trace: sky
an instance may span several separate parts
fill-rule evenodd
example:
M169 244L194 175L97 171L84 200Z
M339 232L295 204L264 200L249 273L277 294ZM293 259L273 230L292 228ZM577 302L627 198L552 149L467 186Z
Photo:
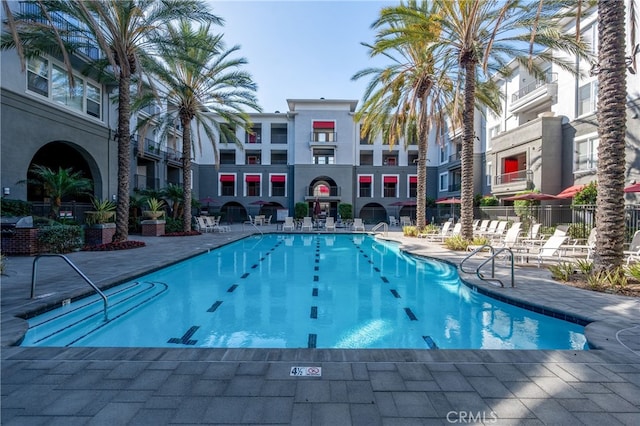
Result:
M311 99L315 98L361 100L369 78L365 76L354 82L350 79L355 73L369 67L382 65L382 60L371 60L367 48L360 43L374 43L375 31L370 28L383 6L398 3L380 0L361 0L345 1L323 0L290 0L286 1L260 0L209 0L214 13L225 20L224 26L216 31L224 33L224 40L227 46L240 45L240 50L236 53L249 61L244 70L250 73L258 86L257 96L263 112L288 111L286 99Z

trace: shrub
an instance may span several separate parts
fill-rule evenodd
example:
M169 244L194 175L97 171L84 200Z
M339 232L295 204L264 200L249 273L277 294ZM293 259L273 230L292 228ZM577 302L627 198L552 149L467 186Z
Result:
M347 203L342 203L338 205L338 211L340 215L343 220L351 219L353 218L352 205Z
M446 238L444 242L445 247L451 250L462 251L467 250L468 246L470 245L470 241L465 239L461 235L457 235L452 237Z
M567 230L567 234L570 238L575 239L586 239L589 235L591 229L587 229L587 225L583 223L572 223Z
M294 207L294 212L296 220L297 219L301 219L304 217L308 216L309 212L309 209L307 203L301 202L297 202Z
M557 280L565 282L569 280L574 271L574 265L569 262L561 262L555 265L550 265L548 268L552 274L552 277Z
M479 205L482 206L495 206L499 205L499 200L494 196L483 196L479 201Z
M5 268L5 262L6 258L4 255L0 254L0 275L3 274L4 274Z
M129 249L143 247L146 245L144 242L127 240L128 241L112 242L99 245L91 246L85 246L82 251L108 251Z
M4 197L0 199L0 209L2 216L26 216L31 215L31 203L24 201L20 200L8 199Z
M182 232L183 230L183 219L176 219L169 217L166 218L165 231L167 233L173 233Z
M597 197L597 184L592 181L580 191L575 194L572 201L572 205L595 205Z
M640 281L640 263L633 263L625 267L625 271L627 275L635 279L636 280Z
M419 233L418 227L414 226L403 226L403 235L405 236L412 237L416 237Z
M41 228L38 234L38 240L45 250L46 251L54 253L67 253L82 247L83 243L83 234L81 226L71 225L55 225Z

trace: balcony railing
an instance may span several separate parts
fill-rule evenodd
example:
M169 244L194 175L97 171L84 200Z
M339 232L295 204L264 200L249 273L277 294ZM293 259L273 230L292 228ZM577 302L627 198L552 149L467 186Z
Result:
M144 154L150 154L154 156L160 157L161 155L161 148L160 143L148 138L145 138L144 141L144 147L143 145Z
M461 190L461 183L455 183L457 184L452 184L448 185L448 192L456 192Z
M341 196L341 187L337 186L330 186L329 188L329 192L327 193L323 193L319 196L321 197L334 197ZM313 191L314 187L306 187L305 190L306 197L314 197L316 196Z
M516 171L499 175L496 176L495 183L497 185L519 182L532 182L533 178L533 172L530 170L520 170Z
M159 179L143 175L136 174L134 177L134 189L139 190L143 190L147 189L152 190L159 190Z
M461 160L461 152L457 152L449 156L449 162L453 162L456 161Z
M74 25L67 20L64 14L59 13L55 13L51 15L52 23L60 32L62 38L77 47L79 51L91 59L95 60L99 59L102 55L97 43L92 39L87 37L88 29L82 25ZM37 2L23 2L20 2L20 13L34 18L34 21L47 25L50 24L48 20L42 16L42 12Z
M530 93L534 91L538 88L551 83L557 83L557 73L548 73L544 80L539 80L528 85L522 88L518 91L512 95L512 102L515 102Z
M337 142L337 133L335 132L312 132L310 135L310 141L316 143L333 143Z
M165 160L177 163L182 163L182 153L176 150L171 148L167 148L165 151Z

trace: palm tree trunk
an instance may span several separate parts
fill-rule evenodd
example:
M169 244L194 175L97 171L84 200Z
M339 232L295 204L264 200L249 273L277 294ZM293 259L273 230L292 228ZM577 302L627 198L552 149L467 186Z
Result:
M426 226L426 182L427 178L426 173L426 162L428 143L427 139L428 135L427 127L425 118L421 116L418 129L418 152L417 175L416 214L416 224L419 230Z
M599 138L597 176L598 181L597 189L596 216L597 238L594 260L594 271L600 271L620 267L623 261L623 247L625 231L624 204L624 186L625 170L626 96L625 31L624 18L625 6L623 1L598 0L599 59L597 118Z
M191 222L192 218L191 211L191 201L192 197L191 184L191 155L192 150L191 143L191 131L190 127L191 123L191 119L181 119L181 123L183 128L183 147L182 151L183 161L183 232L191 232Z
M461 162L461 236L468 240L473 239L473 201L474 197L473 190L474 186L473 177L474 132L475 92L476 70L475 61L469 60L464 62L465 76L462 143Z
M127 241L128 237L129 203L129 193L130 187L129 183L131 158L130 157L130 76L128 73L121 71L119 79L118 108L118 171L117 194L116 219L116 230L113 238L113 242Z

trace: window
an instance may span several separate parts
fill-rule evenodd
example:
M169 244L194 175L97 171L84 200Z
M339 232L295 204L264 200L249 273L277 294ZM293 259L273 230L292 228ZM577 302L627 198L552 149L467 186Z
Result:
M409 198L417 197L417 176L409 176L408 195Z
M287 153L286 151L271 151L271 164L274 165L278 164L282 165L286 165L288 160Z
M287 144L287 123L271 123L271 144Z
M361 151L360 154L360 165L373 165L373 152L371 151Z
M383 197L388 198L397 198L398 194L397 190L398 188L398 180L397 176L383 176Z
M87 83L86 90L86 113L97 118L101 119L101 101L102 97L100 88L89 83Z
M270 196L286 196L286 175L271 175L270 179L271 183L271 192Z
M500 124L499 124L490 128L489 133L489 137L487 140L487 150L491 149L493 139L497 137L499 135L501 127Z
M446 145L441 147L440 148L440 162L441 164L449 162L448 161L448 146Z
M236 196L235 174L221 174L219 178L220 184L220 196Z
M232 150L221 150L220 153L220 164L236 164L236 152Z
M366 145L371 143L371 141L368 134L364 135L362 133L362 126L359 127L360 145Z
M392 166L393 166L397 165L398 161L397 162L397 157L394 153L393 155L384 155L383 158L383 165Z
M261 142L261 138L262 128L261 124L257 124L252 127L250 131L245 134L245 143L250 144L262 143Z
M448 173L441 173L439 176L439 191L448 191Z
M372 175L361 175L358 177L359 191L359 197L364 197L368 198L373 196L372 187Z
M54 65L52 68L52 89L52 99L56 102L76 110L82 110L83 100L83 80L77 77L74 80L75 86L71 88L66 71L59 67Z
M47 60L43 58L35 57L37 58L30 58L27 63L27 90L46 97L54 102L58 104L74 110L101 119L102 95L101 86L89 83L83 78L74 75L74 86L70 87L69 78L67 72L63 67L52 64Z
M246 196L261 196L260 186L261 180L261 175L245 175L245 180L246 188L245 192Z
M492 183L493 166L491 162L488 162L486 166L486 185L490 187L491 187Z
M413 166L417 165L418 159L418 153L414 151L409 151L407 157L407 161L409 166Z
M313 124L312 142L333 142L336 140L335 135L335 123L332 121L314 121Z
M259 150L258 152L252 151L247 151L246 154L245 164L261 164L261 156Z
M27 65L27 89L38 94L48 97L49 93L49 89L48 84L49 80L48 71L49 66L47 59L35 57L37 58L29 58Z
M334 149L330 148L329 149L323 148L322 149L318 148L313 148L313 163L320 165L335 164Z
M598 158L598 151L599 139L595 136L587 139L575 142L576 146L576 158L575 171L592 171L597 168Z
M591 113L596 110L597 94L597 81L593 81L580 87L578 93L578 116L579 116Z

